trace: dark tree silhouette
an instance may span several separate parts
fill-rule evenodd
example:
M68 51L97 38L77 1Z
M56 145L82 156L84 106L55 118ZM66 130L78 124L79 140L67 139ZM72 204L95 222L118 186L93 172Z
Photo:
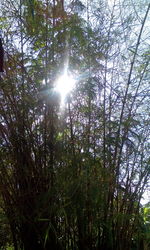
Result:
M2 45L2 41L0 37L0 72L4 72L3 68L4 60L4 50Z

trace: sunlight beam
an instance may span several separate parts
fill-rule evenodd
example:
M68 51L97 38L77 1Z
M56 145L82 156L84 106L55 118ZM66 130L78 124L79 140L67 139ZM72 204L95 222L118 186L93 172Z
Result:
M58 78L57 82L56 80L56 85L55 90L59 92L61 96L61 105L63 105L66 97L69 92L73 89L75 84L75 80L72 75L67 72L67 70L65 70L64 74Z

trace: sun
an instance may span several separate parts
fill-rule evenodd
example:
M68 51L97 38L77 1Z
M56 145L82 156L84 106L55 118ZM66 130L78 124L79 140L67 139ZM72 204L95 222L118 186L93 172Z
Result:
M65 99L68 93L73 89L75 84L75 80L72 75L66 72L64 72L64 74L58 78L57 82L56 80L55 90L59 92L61 96L61 104L64 104Z

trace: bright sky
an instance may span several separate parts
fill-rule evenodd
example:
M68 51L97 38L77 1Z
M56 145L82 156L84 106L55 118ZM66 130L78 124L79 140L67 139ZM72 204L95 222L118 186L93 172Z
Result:
M61 96L61 106L63 106L65 99L67 95L74 87L75 85L75 80L71 74L67 72L67 70L64 71L66 72L62 73L64 74L60 76L56 82L56 85L55 90L59 92Z

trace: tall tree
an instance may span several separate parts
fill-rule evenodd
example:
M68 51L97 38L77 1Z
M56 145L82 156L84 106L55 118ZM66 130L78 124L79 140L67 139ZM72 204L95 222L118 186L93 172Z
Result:
M140 201L149 180L149 88L148 84L149 72L149 55L147 27L150 5L144 6L142 11L135 6L134 1L114 1L111 5L105 1L84 2L80 1L50 1L46 0L36 1L12 1L3 0L1 14L0 25L3 30L3 40L5 55L5 71L0 80L1 89L0 94L0 155L1 159L0 170L2 203L9 223L15 250L20 249L91 249L122 250L131 249L135 246L140 249L144 248L142 235L138 242L138 236L143 223L140 214L141 209ZM67 97L62 111L60 108L60 96L55 89L56 80L62 73L66 66L70 72L76 76L76 87Z

